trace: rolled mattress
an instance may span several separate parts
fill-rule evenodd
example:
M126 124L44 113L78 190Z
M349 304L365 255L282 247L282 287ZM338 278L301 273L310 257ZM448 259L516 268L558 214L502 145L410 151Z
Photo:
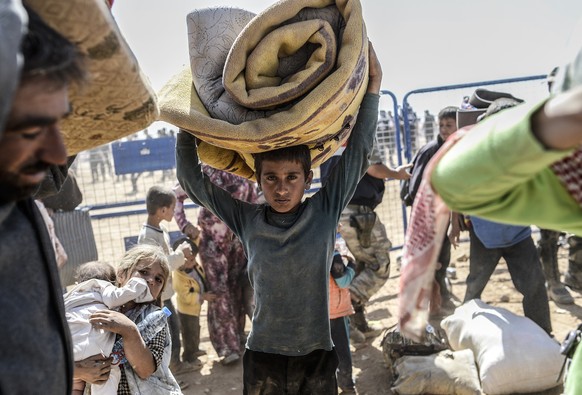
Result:
M254 162L252 154L294 145L307 144L311 150L314 167L332 155L349 136L360 104L367 87L368 73L368 42L360 2L355 0L284 0L276 3L257 15L243 9L224 7L195 10L187 16L189 42L190 66L172 78L158 94L161 119L193 134L201 140L198 150L202 161L216 168L254 179Z

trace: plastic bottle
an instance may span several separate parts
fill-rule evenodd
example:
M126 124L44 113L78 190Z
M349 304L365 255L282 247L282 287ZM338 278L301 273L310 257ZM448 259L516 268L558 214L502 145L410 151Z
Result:
M158 310L150 314L142 321L137 324L137 327L145 343L147 343L166 325L168 317L172 314L170 310L166 307L164 307L160 310Z
M166 325L168 317L173 313L166 307L163 307L162 309L152 312L143 320L137 324L137 327L145 343L146 343L153 339L158 332ZM114 345L112 352L113 360L113 364L122 364L127 362L123 349L123 340L121 337Z
M347 245L345 241L339 232L336 233L335 249L342 255L347 255L349 252Z

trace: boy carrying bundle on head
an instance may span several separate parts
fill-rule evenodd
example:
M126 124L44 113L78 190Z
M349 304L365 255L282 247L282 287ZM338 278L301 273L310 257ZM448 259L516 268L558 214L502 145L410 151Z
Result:
M341 214L366 170L375 135L381 79L381 68L371 44L369 50L369 83L347 149L323 188L310 198L302 201L305 190L309 189L312 181L311 156L307 146L296 146L255 154L256 178L264 194L265 204L252 204L233 199L229 193L213 185L203 173L197 154L196 139L182 130L177 136L177 173L179 182L192 200L210 210L229 226L241 241L249 261L248 268L256 302L251 333L248 338L243 362L244 394L250 394L291 392L332 394L337 393L336 371L338 360L331 341L328 305L328 285L337 225Z

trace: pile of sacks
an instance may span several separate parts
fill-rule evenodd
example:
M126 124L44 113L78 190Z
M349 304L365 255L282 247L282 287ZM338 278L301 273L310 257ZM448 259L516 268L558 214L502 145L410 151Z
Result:
M420 394L475 395L484 393L490 395L538 392L560 386L563 380L562 373L564 357L560 352L560 344L528 318L516 315L505 309L488 305L480 300L472 300L456 309L454 314L444 319L441 324L451 348L431 355L411 355L403 356L395 361L392 368L393 378L392 390L398 394Z

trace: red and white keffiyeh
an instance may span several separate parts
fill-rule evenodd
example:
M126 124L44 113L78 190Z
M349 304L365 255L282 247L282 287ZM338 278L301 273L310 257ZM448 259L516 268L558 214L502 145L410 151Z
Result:
M432 188L430 181L430 176L434 168L442 156L457 142L464 136L469 128L465 128L451 135L430 161L427 166L412 208L410 223L406 234L399 287L399 329L402 335L415 341L422 341L428 321L431 304L435 303L433 292L434 275L437 268L437 260L450 219L450 211L442 199Z
M582 207L582 148L579 148L568 156L550 166L552 170L576 202Z

